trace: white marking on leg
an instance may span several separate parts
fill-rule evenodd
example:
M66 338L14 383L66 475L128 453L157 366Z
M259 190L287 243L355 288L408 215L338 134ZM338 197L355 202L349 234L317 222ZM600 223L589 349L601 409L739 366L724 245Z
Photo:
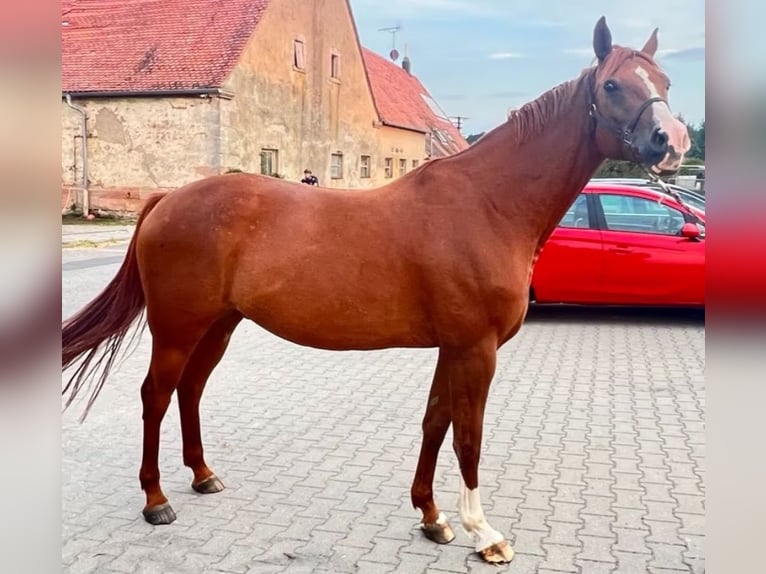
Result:
M475 543L475 549L478 552L505 540L505 537L490 526L486 520L481 504L479 492L478 488L469 491L461 477L461 489L458 503L461 520L464 529L468 535L472 537Z

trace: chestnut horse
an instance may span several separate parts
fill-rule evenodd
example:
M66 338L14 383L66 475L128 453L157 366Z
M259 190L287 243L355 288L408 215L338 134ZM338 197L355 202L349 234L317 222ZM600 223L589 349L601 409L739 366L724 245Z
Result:
M453 425L455 451L461 472L460 520L487 562L509 562L514 554L504 536L489 526L480 504L478 471L484 410L499 348L518 332L526 316L532 269L542 245L604 158L627 159L661 171L676 171L690 145L686 127L672 115L666 101L670 81L653 59L657 46L656 29L640 51L614 45L603 17L592 34L596 61L576 78L553 89L509 115L508 120L461 153L433 161L381 188L359 191L312 188L260 175L230 174L204 179L167 194L150 197L143 208L122 266L105 290L62 326L62 371L82 360L64 388L69 403L100 369L87 406L95 399L131 326L144 310L152 336L151 362L140 392L143 403L143 456L139 477L146 496L145 519L152 524L170 524L176 517L160 485L158 454L161 422L175 390L180 408L184 464L193 470L192 488L199 493L219 492L224 485L204 461L198 407L207 379L224 354L233 330L246 317L278 336L301 345L333 350L369 350L396 347L439 347L438 358L422 425L423 442L411 492L412 504L422 511L422 530L429 539L447 544L455 535L434 500L432 487L437 457L448 427Z

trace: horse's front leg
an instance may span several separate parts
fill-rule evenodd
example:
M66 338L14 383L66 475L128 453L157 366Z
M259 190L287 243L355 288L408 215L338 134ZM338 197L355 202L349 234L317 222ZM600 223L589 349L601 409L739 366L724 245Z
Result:
M478 468L480 455L484 412L490 385L495 370L497 342L495 338L490 337L471 347L450 352L449 387L454 440L453 446L458 459L462 478L458 505L462 525L474 541L476 550L484 560L494 563L510 562L515 554L504 536L490 526L485 517L481 503L479 491Z

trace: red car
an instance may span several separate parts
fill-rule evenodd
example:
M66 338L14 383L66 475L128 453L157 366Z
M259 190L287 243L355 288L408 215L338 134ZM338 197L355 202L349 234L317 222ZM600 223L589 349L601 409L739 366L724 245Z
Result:
M601 182L590 182L569 209L545 245L536 264L531 285L531 299L537 303L549 303L704 307L705 224L704 212L684 204L672 196L649 187Z

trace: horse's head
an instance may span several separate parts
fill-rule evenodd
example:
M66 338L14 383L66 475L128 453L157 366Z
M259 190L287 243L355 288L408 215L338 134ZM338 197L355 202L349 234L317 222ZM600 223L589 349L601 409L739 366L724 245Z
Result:
M590 74L589 97L589 109L596 126L596 141L602 153L608 158L632 160L659 171L677 171L691 145L687 127L672 115L667 101L670 79L653 60L657 47L657 30L655 29L643 48L637 51L612 44L611 33L603 16L595 26L593 45L598 64Z

